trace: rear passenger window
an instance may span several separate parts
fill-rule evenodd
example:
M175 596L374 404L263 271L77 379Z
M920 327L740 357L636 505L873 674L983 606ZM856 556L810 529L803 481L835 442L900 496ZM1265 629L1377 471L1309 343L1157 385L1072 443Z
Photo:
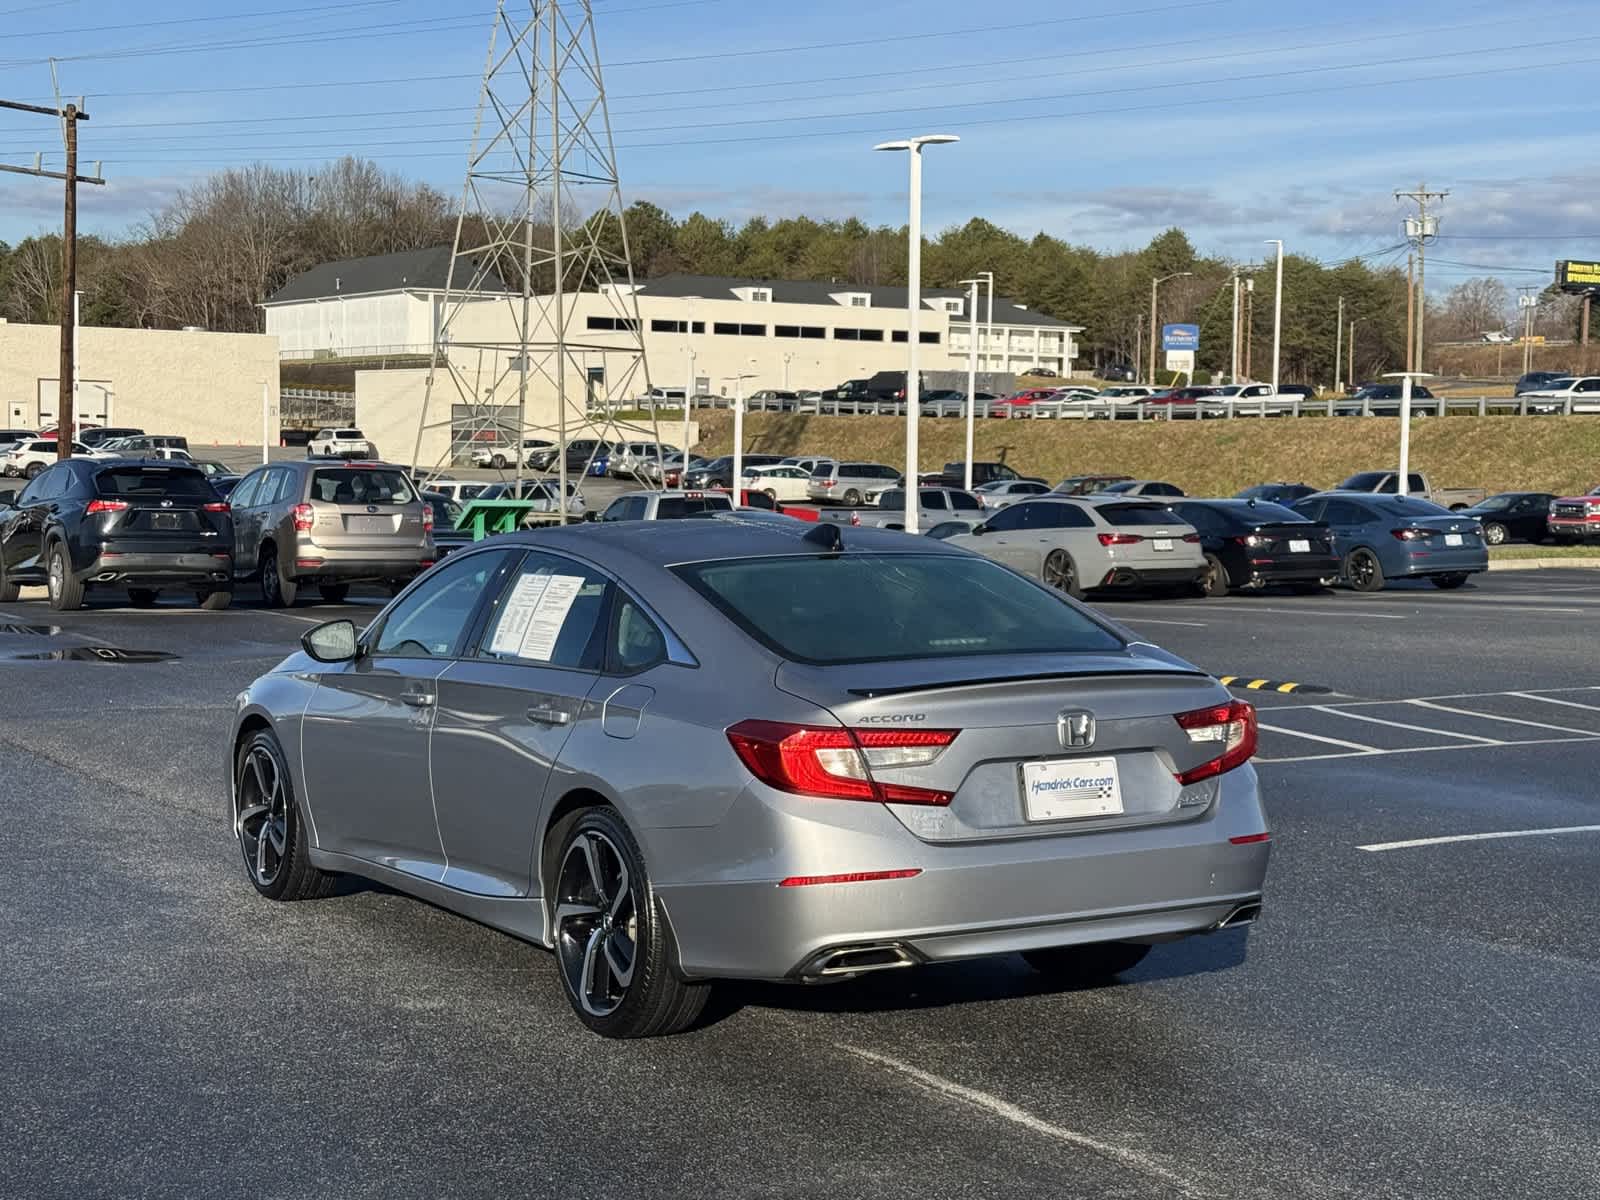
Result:
M268 472L257 472L250 475L236 487L231 497L231 503L234 508L248 508L255 502L256 494Z
M664 661L667 656L666 641L659 628L631 598L619 593L608 670L616 674L632 674Z
M598 672L605 658L604 620L610 582L605 576L574 561L534 551L527 555L492 613L478 653L480 657Z

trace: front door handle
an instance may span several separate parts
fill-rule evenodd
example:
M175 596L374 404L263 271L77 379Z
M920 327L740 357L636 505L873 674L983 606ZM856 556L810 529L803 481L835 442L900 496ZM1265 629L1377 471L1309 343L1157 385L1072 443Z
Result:
M527 708L526 717L533 723L559 726L568 724L571 720L572 714L567 710L552 706L537 705Z
M432 691L419 688L408 688L401 693L401 699L404 704L416 708L425 708L432 707L436 702L436 694Z

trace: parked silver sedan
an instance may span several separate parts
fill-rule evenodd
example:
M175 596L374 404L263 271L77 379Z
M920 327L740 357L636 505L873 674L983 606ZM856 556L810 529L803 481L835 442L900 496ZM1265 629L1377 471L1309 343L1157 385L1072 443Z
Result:
M728 519L588 526L508 535L453 554L388 605L362 634L346 619L310 629L299 652L240 694L225 751L233 828L250 883L273 901L328 895L339 871L366 876L553 950L561 983L580 1021L607 1037L661 1035L694 1023L716 978L832 980L931 962L1019 952L1040 972L1065 979L1104 977L1136 965L1155 944L1251 922L1259 911L1270 844L1253 768L1256 715L1209 676L1048 589L980 557L900 533Z
M942 539L949 545L975 551L1078 598L1089 590L1108 588L1197 588L1207 566L1199 533L1163 502L1102 494L1080 498L1054 494L1020 501L994 514L969 532L952 534Z

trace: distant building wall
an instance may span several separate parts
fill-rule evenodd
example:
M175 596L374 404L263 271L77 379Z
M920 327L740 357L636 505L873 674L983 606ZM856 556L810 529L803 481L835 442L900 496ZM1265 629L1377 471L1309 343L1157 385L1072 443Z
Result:
M276 437L279 388L279 349L277 339L267 335L87 327L79 329L79 418L90 423L137 426L151 433L183 435L196 444L259 444L262 436L262 386L265 381L271 412L271 437ZM0 425L35 428L53 423L57 417L59 382L59 330L56 326L0 323Z

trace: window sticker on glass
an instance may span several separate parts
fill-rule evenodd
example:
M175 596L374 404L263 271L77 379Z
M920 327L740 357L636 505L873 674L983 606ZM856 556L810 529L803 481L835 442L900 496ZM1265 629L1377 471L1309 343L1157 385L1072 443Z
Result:
M490 645L490 653L543 662L549 662L568 615L585 582L581 575L521 575L505 604Z

